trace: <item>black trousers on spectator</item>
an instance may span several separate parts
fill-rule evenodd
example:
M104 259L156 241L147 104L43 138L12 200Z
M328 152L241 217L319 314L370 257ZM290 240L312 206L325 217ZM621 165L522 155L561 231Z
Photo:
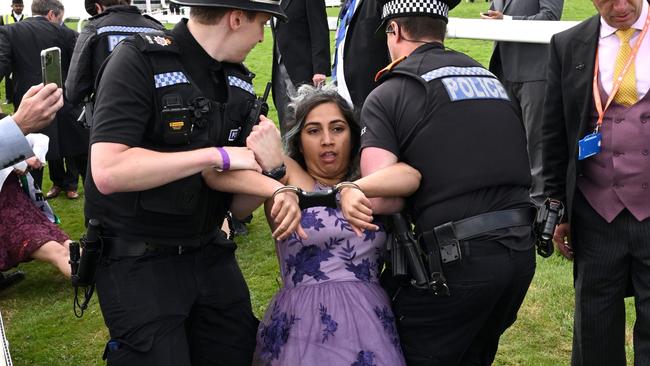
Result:
M393 308L403 350L408 366L491 365L496 353L500 336L515 321L518 310L524 298L535 271L535 250L515 251L495 242L468 242L461 261L443 265L451 296L437 296L428 291L419 290L407 285L398 289L391 285L392 278L385 271L382 280L393 300Z
M249 291L234 256L234 247L227 247L216 244L209 244L196 251L179 255L154 253L136 257L114 258L104 258L99 266L96 277L96 287L102 312L111 337L105 352L109 366L201 366L205 365L250 366L254 350L257 327L259 323L252 313Z
M11 78L11 74L6 76L5 75L4 81L5 79L5 100L12 104L14 96L14 92L13 79Z
M33 170L30 171L30 173L32 177L34 180L35 185L39 187L41 189L43 188L42 184L43 178L43 174L44 170L42 167L41 169Z
M578 189L574 199L571 229L574 252L574 281L576 296L572 365L577 366L617 366L626 364L625 347L625 311L624 300L631 280L633 294L635 299L636 321L633 332L634 358L634 366L650 365L650 219L639 221L626 209L615 218L611 223L607 223L589 204Z
M546 90L546 81L511 82L506 80L501 80L508 93L524 124L526 133L527 143L532 179L530 191L531 197L536 203L541 204L546 198L543 193L542 164L542 134L541 132L543 112L543 106Z
M272 92L274 105L278 114L279 124L282 136L288 131L291 126L289 126L289 111L288 106L291 101L290 98L290 93L295 93L296 89L291 80L284 64L281 62L273 65Z
M54 186L58 186L65 191L77 191L79 176L81 176L83 183L85 180L87 162L87 155L80 155L78 156L59 159L48 160L50 178Z

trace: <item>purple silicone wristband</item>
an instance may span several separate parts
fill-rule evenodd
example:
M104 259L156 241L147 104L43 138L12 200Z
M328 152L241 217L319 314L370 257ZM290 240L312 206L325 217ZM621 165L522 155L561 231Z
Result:
M217 147L217 149L219 152L222 158L222 166L221 170L226 171L230 169L230 159L228 154L226 150L222 147Z

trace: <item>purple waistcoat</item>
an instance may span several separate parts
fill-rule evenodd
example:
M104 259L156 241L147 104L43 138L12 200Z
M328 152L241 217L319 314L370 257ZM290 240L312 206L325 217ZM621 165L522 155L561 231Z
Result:
M582 174L577 179L577 185L589 203L610 224L620 212L627 208L637 220L642 221L650 216L650 91L642 99L632 106L625 107L612 102L605 115L601 129L602 136L601 153L588 158L582 162ZM592 112L591 129L595 128L598 115L594 105ZM601 94L605 101L607 97L601 86Z

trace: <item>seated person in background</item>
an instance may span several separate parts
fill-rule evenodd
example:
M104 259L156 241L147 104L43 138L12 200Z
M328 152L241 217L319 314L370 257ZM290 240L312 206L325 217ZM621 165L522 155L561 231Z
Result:
M387 237L381 226L372 222L369 202L364 196L362 200L347 212L352 217L357 217L358 226L352 226L339 208L313 207L302 210L301 224L303 232L280 234L282 217L272 199L266 201L267 219L276 239L276 247L284 287L272 299L258 330L254 365L404 365L389 299L377 281L381 267L380 253ZM285 136L287 155L283 158L287 169L282 182L307 191L321 191L339 187L341 192L360 189L369 197L379 196L404 197L414 192L419 185L419 172L404 164L396 164L361 180L343 183L359 176L358 160L360 129L353 117L352 107L330 86L319 88L306 85L300 87L289 114L293 122ZM263 119L250 135L246 145L256 153L281 154L280 150L260 149L265 132L273 130L279 148L280 133L269 120ZM218 175L213 173L205 179L211 186ZM232 212L242 216L246 212Z
M42 168L49 140L44 134L31 134L26 136L36 155L16 165L0 170L0 271L4 271L16 266L20 263L35 259L51 263L59 269L66 277L70 277L69 252L68 248L70 240L60 228L51 222L24 191L20 183L19 175L27 174L28 170Z

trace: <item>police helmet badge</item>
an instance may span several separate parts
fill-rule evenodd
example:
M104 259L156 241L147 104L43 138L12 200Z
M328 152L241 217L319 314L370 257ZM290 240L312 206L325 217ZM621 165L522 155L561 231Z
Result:
M171 45L172 41L169 38L161 36L154 36L152 41L161 46L166 46Z

